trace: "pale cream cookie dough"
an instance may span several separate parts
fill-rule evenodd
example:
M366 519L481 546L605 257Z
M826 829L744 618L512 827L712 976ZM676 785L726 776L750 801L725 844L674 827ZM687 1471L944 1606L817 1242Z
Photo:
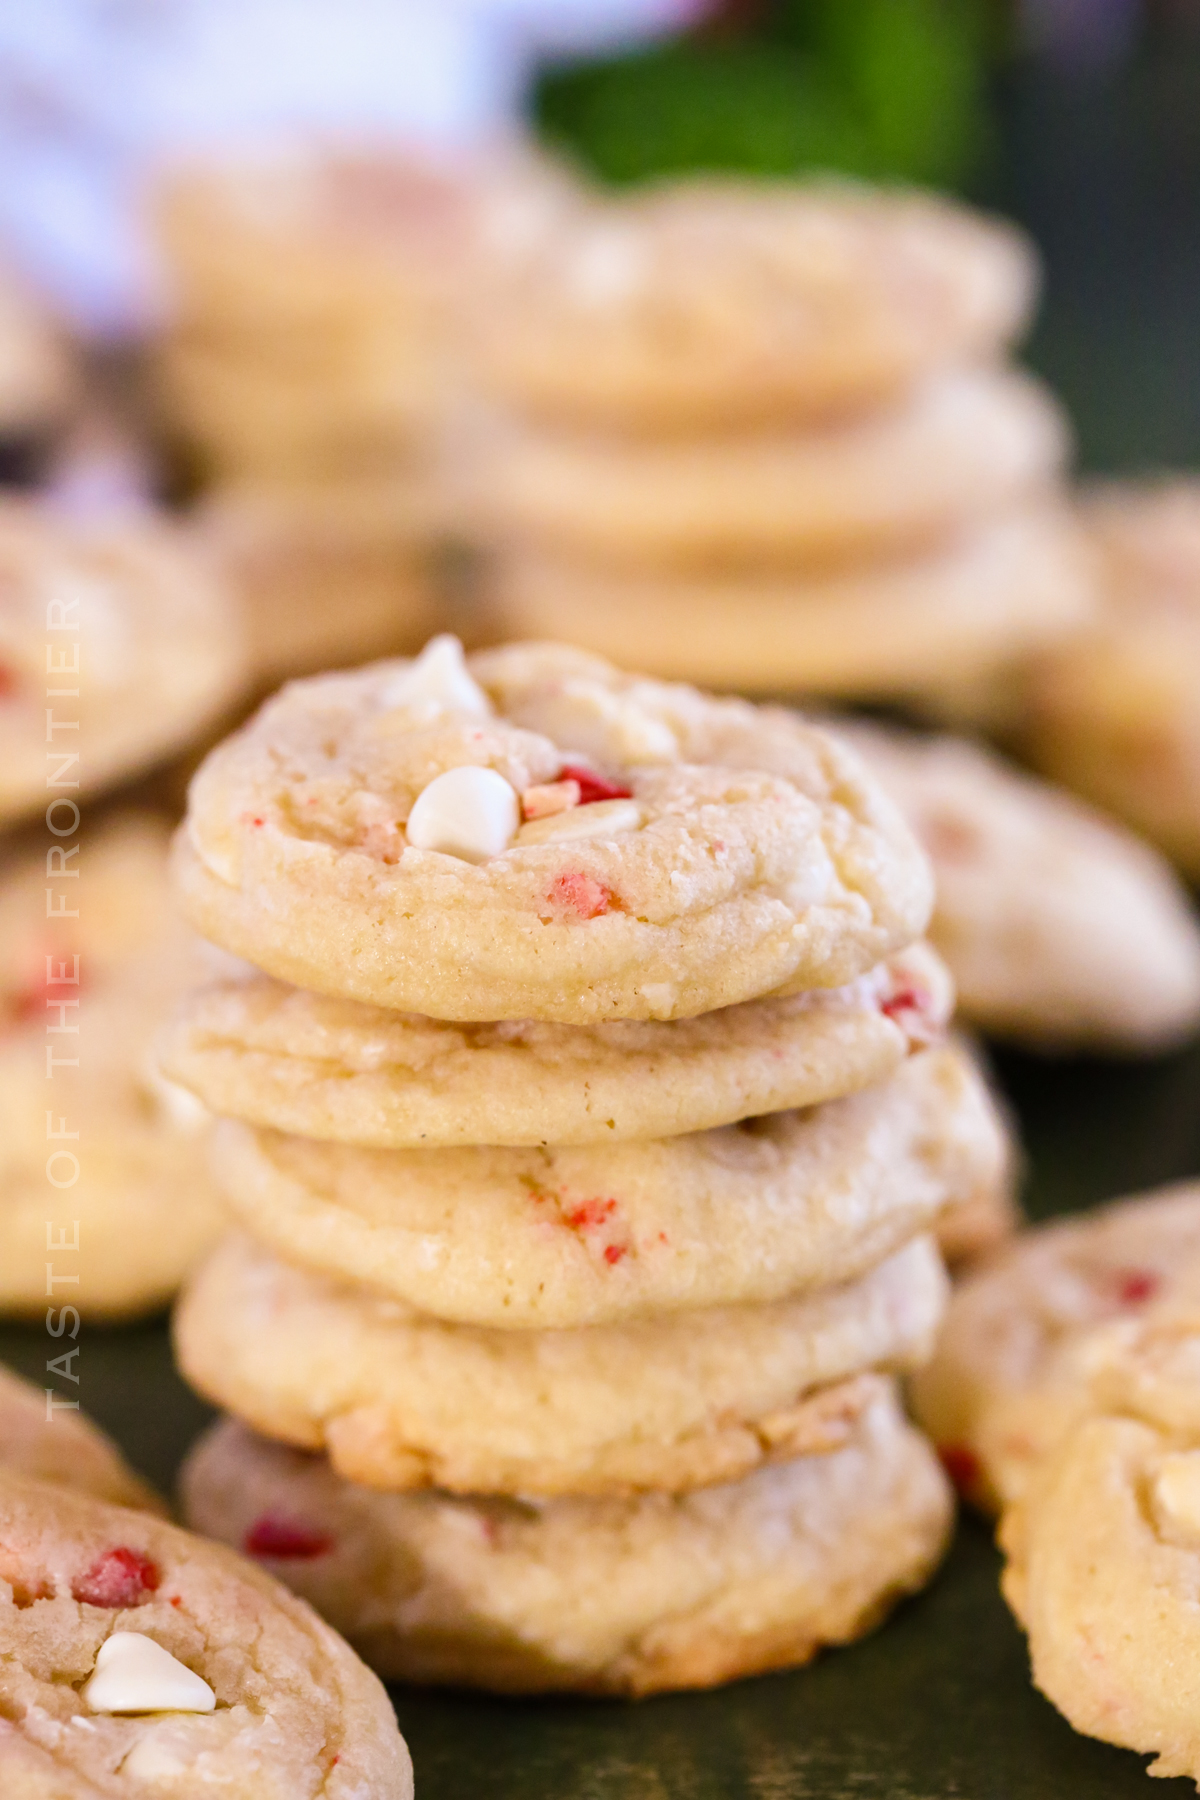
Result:
M1002 350L1027 323L1035 284L1034 258L1027 240L1011 227L929 195L828 183L762 184L707 178L664 183L626 199L594 199L530 240L526 255L513 256L481 295L474 322L477 377L486 390L523 411L556 419L650 432L809 417L876 404L942 367L986 360Z
M403 1679L476 1685L502 1692L572 1691L624 1695L713 1686L742 1676L806 1662L823 1646L846 1642L873 1627L900 1596L922 1586L942 1553L952 1517L947 1485L925 1440L909 1427L887 1389L865 1410L844 1447L761 1470L739 1482L680 1495L648 1494L632 1499L507 1500L379 1493L338 1480L327 1462L256 1438L232 1421L218 1426L194 1451L183 1476L184 1507L194 1527L258 1554L341 1629L379 1672Z
M851 566L802 570L690 571L618 569L522 543L493 560L486 577L499 625L510 637L562 637L596 653L630 660L654 675L758 692L917 702L972 681L990 686L1024 656L1071 634L1090 617L1094 603L1094 574L1082 535L1064 508L1039 502L973 525L932 546Z
M156 1044L162 1068L216 1113L299 1135L384 1148L605 1143L682 1134L843 1096L886 1079L910 1052L940 1038L953 1008L953 989L944 966L926 944L896 954L847 987L764 999L678 1021L606 1021L591 1027L524 1021L461 1025L314 994L248 970L192 992Z
M625 675L603 661L557 645L513 645L463 661L454 639L435 639L417 659L292 684L207 758L191 785L188 819L176 845L175 882L186 916L204 935L284 981L349 998L453 1020L539 1019L586 1025L604 1018L684 1018L783 988L841 987L920 934L931 904L929 867L894 808L850 751L789 716Z
M83 821L76 854L62 865L78 878L48 881L46 843L13 852L0 867L0 1311L42 1317L48 1308L77 1307L88 1319L127 1317L164 1305L189 1267L219 1235L222 1207L206 1166L203 1139L209 1116L192 1095L158 1074L152 1055L153 1033L182 993L209 965L173 912L166 881L167 825L149 813L128 812ZM80 918L47 919L47 889L57 905L66 901ZM47 1264L62 1278L47 1294ZM48 1131L77 1134L48 1140ZM56 1060L48 1079L48 1050Z
M911 1396L918 1420L931 1435L965 1495L990 1511L1020 1499L1041 1465L1081 1416L1094 1409L1090 1387L1095 1369L1146 1318L1200 1301L1200 1184L1185 1183L1033 1228L971 1270L955 1289L933 1361L911 1379Z
M913 1368L929 1356L946 1297L946 1278L931 1239L916 1239L858 1280L791 1300L568 1331L500 1331L442 1324L366 1287L355 1287L286 1265L245 1237L224 1242L194 1278L174 1316L176 1352L184 1375L201 1393L264 1435L328 1455L337 1474L385 1491L435 1486L461 1493L624 1495L645 1490L679 1491L736 1480L760 1465L841 1446L879 1390L875 1370Z
M1051 1049L1093 1048L1121 1052L1154 1051L1182 1039L1200 1026L1200 926L1188 896L1164 859L1122 827L1061 790L1027 776L978 745L950 737L926 738L848 721L842 729L900 807L934 863L937 897L930 935L954 974L961 1017L993 1035Z
M1200 876L1200 698L1194 673L1200 665L1200 480L1177 477L1156 482L1102 484L1085 497L1081 515L1100 557L1102 606L1095 624L1037 662L1026 684L1025 746L1038 767L1121 817L1165 851L1193 879Z
M916 1054L882 1085L808 1111L786 1113L671 1139L572 1148L379 1150L310 1141L222 1119L214 1135L215 1166L230 1205L248 1231L284 1258L332 1276L368 1283L406 1304L452 1322L515 1329L572 1327L643 1319L656 1313L773 1301L854 1278L934 1223L944 1209L1002 1171L1009 1155L1004 1128L977 1069L963 1053L948 1046Z
M153 519L83 520L28 500L0 500L0 825L42 810L57 791L75 800L149 768L193 742L236 697L245 675L245 656L234 603L174 527ZM76 787L53 788L51 780L79 782Z
M411 1764L385 1691L342 1640L304 1603L246 1560L150 1516L4 1472L0 1481L0 1788L9 1800L139 1800L158 1795L190 1800L202 1789L226 1800L411 1800Z
M476 516L502 541L529 542L547 553L645 576L654 570L747 573L775 568L789 573L826 562L860 562L920 549L977 520L1008 511L1048 488L1061 471L1068 452L1067 426L1057 405L1034 379L1014 370L983 368L940 373L893 407L816 427L648 441L496 421L479 435Z
M52 1391L55 1407L48 1413L47 1390L24 1381L0 1364L0 1470L79 1490L105 1501L137 1509L160 1512L164 1509L158 1497L126 1464L115 1444L83 1412L70 1410L66 1391L58 1385Z

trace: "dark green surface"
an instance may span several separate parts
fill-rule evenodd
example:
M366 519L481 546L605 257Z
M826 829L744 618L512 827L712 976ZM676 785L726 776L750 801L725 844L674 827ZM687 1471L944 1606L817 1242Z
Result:
M1075 1736L1029 1685L1023 1643L997 1592L998 1559L981 1524L965 1521L948 1563L933 1587L870 1639L795 1674L749 1681L712 1695L665 1698L635 1705L502 1702L470 1696L398 1691L397 1708L416 1762L420 1800L458 1800L481 1791L494 1800L845 1800L1046 1800L1068 1795L1107 1800L1181 1796L1195 1791L1186 1780L1148 1790L1140 1759ZM1181 1175L1200 1172L1200 1056L1200 1047L1153 1064L1055 1063L1008 1055L999 1062L1000 1077L1020 1116L1030 1163L1029 1208L1037 1217ZM122 1331L84 1330L80 1363L83 1404L120 1439L132 1461L161 1486L169 1487L179 1458L208 1415L172 1373L165 1328L160 1325ZM0 1330L0 1356L38 1380L47 1341L37 1329Z

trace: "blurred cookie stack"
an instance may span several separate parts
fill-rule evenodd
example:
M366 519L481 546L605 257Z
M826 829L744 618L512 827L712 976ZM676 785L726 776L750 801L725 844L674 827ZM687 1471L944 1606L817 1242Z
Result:
M494 555L492 586L504 633L562 637L665 675L754 690L914 702L944 713L974 707L1012 665L1078 622L1091 604L1090 567L1060 494L1069 437L1059 408L1039 385L1001 360L1028 316L1035 283L1031 249L1014 230L937 198L836 185L756 186L693 179L624 199L582 201L550 241L537 240L492 283L474 329L477 380L494 408L476 444L473 507Z
M196 1145L204 1110L156 1074L149 1042L179 993L199 978L195 941L172 913L166 882L167 825L147 804L147 790L119 811L91 811L87 804L117 784L139 781L213 728L237 698L245 672L236 615L223 590L193 563L176 530L138 515L98 520L70 516L45 503L11 499L0 503L0 826L8 829L0 859L0 1311L55 1319L130 1316L164 1304L217 1229L218 1207Z
M196 1449L183 1483L192 1524L264 1559L390 1675L523 1691L653 1692L798 1662L871 1626L894 1598L922 1583L946 1539L949 1498L935 1458L901 1413L893 1375L927 1356L945 1296L933 1231L957 1210L1002 1194L1008 1156L1003 1129L972 1063L941 1039L952 996L936 956L917 942L931 903L928 865L854 754L796 717L637 678L566 647L517 645L471 658L442 637L417 658L291 684L197 774L176 852L176 886L191 923L253 967L195 994L162 1043L164 1069L218 1113L217 1166L239 1226L195 1279L176 1317L176 1347L189 1380L233 1414Z
M469 193L461 177L391 154L335 154L313 148L183 168L162 185L157 224L170 279L172 322L158 359L160 396L166 429L209 494L197 521L246 598L257 670L264 680L417 644L427 635L436 605L435 558L444 529L438 468L451 384L449 320L468 231Z

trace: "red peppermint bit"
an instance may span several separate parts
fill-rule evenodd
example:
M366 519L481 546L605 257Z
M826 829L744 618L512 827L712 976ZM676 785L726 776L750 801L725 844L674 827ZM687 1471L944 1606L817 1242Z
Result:
M174 1607L178 1608L182 1608L184 1603L181 1595L173 1595L169 1597L168 1603Z
M241 823L257 828L261 828L265 826L266 822L265 815L246 813L241 816Z
M576 765L566 765L558 772L558 781L574 780L580 788L579 805L585 805L619 799L632 798L633 791L630 787L610 782L584 766Z
M668 1246L669 1242L668 1236L665 1232L661 1231L658 1234L658 1242L664 1246Z
M587 1229L604 1223L616 1209L618 1203L615 1198L597 1198L586 1201L563 1214L563 1222L569 1227L576 1230Z
M610 1266L615 1266L622 1260L627 1253L626 1247L610 1243L603 1252L605 1262Z
M20 683L17 673L10 665L0 663L0 700L12 698L19 691Z
M1128 1307L1141 1306L1153 1298L1161 1289L1162 1279L1155 1271L1140 1269L1115 1271L1114 1280L1116 1297L1120 1305Z
M929 996L924 990L911 986L901 988L881 1003L880 1010L887 1016L897 1021L901 1015L912 1013L921 1014L928 1004Z
M72 1582L72 1597L78 1602L111 1609L132 1608L144 1603L158 1588L161 1578L157 1565L141 1553L126 1546L118 1546L102 1554L87 1571Z
M612 910L616 905L616 896L608 886L583 872L576 871L561 875L552 883L547 895L550 904L559 910L573 913L581 919L589 920Z
M934 860L955 861L969 861L978 854L981 843L981 835L976 825L968 820L948 814L939 814L928 818L923 822L921 833L925 846Z
M980 1483L982 1471L979 1459L972 1449L964 1445L947 1445L938 1447L938 1455L947 1474L960 1494L966 1495L977 1489Z
M334 1539L329 1535L272 1513L261 1516L248 1530L243 1541L243 1550L253 1557L287 1560L314 1560L330 1552L334 1547Z

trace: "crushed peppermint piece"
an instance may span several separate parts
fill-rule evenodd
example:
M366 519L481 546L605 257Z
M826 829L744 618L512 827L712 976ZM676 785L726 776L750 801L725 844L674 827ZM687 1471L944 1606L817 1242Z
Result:
M547 899L556 910L571 913L583 920L591 920L617 908L616 895L606 884L581 871L572 871L558 876L548 890Z
M248 1530L243 1540L243 1549L246 1554L258 1558L305 1561L314 1560L328 1554L334 1547L334 1538L328 1534L272 1513L261 1515Z
M77 1602L110 1609L125 1609L141 1605L158 1589L161 1578L157 1565L143 1554L127 1546L117 1546L101 1555L89 1568L72 1582L71 1594Z
M578 781L573 778L550 783L535 785L525 789L521 796L522 815L525 820L533 820L562 813L578 806L581 801L581 787Z
M575 782L580 789L579 805L590 805L602 801L633 798L633 791L630 787L609 781L583 765L566 765L559 771L558 782Z

